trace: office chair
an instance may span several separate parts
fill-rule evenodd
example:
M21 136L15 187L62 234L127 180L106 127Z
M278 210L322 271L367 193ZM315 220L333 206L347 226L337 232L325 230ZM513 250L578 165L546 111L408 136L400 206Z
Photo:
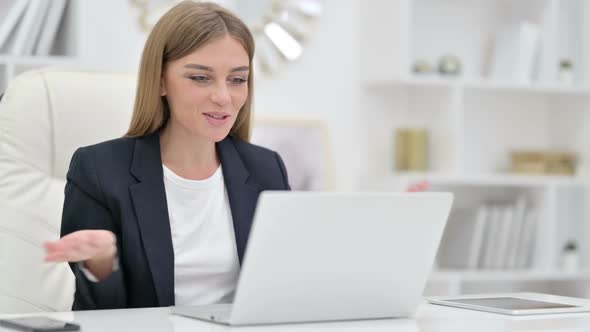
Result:
M65 177L71 157L76 148L121 136L126 132L132 111L136 82L136 77L132 75L44 69L24 73L11 82L0 103L0 313L10 313L44 311L67 311L71 309L74 289L74 278L67 264L53 264L43 263L44 251L42 245L45 241L58 239L64 195Z

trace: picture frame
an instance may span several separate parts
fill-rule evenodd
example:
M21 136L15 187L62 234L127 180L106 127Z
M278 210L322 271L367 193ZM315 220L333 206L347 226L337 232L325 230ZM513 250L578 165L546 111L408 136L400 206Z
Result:
M305 191L329 191L334 189L334 170L332 154L327 126L322 120L310 118L297 118L270 116L256 116L253 122L251 138L252 143L271 149L279 153L285 164L292 190Z

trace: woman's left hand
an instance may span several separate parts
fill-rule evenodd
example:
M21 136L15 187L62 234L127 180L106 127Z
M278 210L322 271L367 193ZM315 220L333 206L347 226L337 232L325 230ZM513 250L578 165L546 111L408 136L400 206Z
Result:
M408 192L418 192L427 191L431 186L431 185L428 181L424 180L416 183L411 184L406 190Z

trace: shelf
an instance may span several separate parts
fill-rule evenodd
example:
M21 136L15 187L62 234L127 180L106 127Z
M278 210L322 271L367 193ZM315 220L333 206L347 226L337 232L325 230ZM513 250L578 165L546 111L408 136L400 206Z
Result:
M461 175L457 175L436 173L407 172L389 176L387 181L403 181L412 182L426 180L430 182L434 185L462 185L485 186L521 186L525 187L536 186L577 187L590 185L590 180L576 177L551 175L526 175L504 174Z
M361 76L360 106L368 120L361 124L367 137L363 143L367 161L358 185L364 190L403 191L411 184L426 180L433 184L432 190L450 191L455 195L453 219L456 223L476 221L479 206L502 206L495 218L515 212L514 205L520 201L526 203L524 215L532 226L528 270L444 270L433 273L431 293L485 292L499 289L572 292L590 283L590 257L588 253L590 234L588 225L590 190L590 173L586 167L590 158L590 57L588 17L590 2L581 0L471 1L401 0L384 2L384 7L364 6L361 24ZM536 58L531 70L521 67L524 75L499 75L493 70L495 42L501 33L526 21L539 27L533 52ZM576 155L578 174L574 176L510 174L511 154L515 151L563 151ZM419 128L428 131L426 150L429 172L394 172L399 143L396 131L401 128ZM570 239L576 240L580 249L580 259L587 270L573 273L557 272L563 245ZM461 61L461 76L441 75L436 71L441 57L446 54L455 55ZM571 84L559 83L559 68L561 59L569 59L573 65ZM450 236L442 239L457 245L456 250L445 253L459 262L461 254L472 246L462 246ZM410 71L418 60L428 62L434 71L427 74L415 74ZM531 36L516 37L513 45L519 53L530 46ZM472 231L460 224L451 230L457 238ZM384 30L390 33L386 43L381 37ZM491 232L486 217L483 232ZM494 232L505 231L503 226L491 228Z
M365 85L369 87L377 87L400 86L425 87L433 87L446 88L461 87L465 82L459 78L445 77L425 75L421 77L415 76L417 77L395 78L390 80L370 81L365 82Z
M584 269L572 272L533 270L445 270L437 270L432 273L429 279L432 282L453 282L457 281L466 282L500 282L502 281L509 282L548 281L585 281L590 280L590 270Z
M520 84L508 82L494 81L482 79L483 80L467 80L460 78L433 76L411 76L404 78L397 78L388 80L368 82L364 85L371 87L404 86L430 88L434 87L443 88L458 88L497 92L535 93L542 94L569 95L575 95L590 96L590 87L571 86L558 84L543 84L539 83L525 84Z
M491 81L482 80L478 81L467 81L463 83L464 87L468 89L481 90L505 92L514 92L533 93L546 94L569 95L586 95L590 96L590 87L573 86L561 84L544 84L540 83L524 84L518 84L509 82Z

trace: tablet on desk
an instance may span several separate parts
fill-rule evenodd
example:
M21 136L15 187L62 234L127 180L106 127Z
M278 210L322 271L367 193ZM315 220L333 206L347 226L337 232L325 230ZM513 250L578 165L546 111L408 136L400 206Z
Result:
M584 312L590 311L589 306L572 303L544 299L542 294L533 294L533 296L526 294L517 294L491 295L487 296L483 295L473 295L450 297L438 297L428 298L428 302L434 304L497 313L511 315L522 315L545 314L561 313Z

